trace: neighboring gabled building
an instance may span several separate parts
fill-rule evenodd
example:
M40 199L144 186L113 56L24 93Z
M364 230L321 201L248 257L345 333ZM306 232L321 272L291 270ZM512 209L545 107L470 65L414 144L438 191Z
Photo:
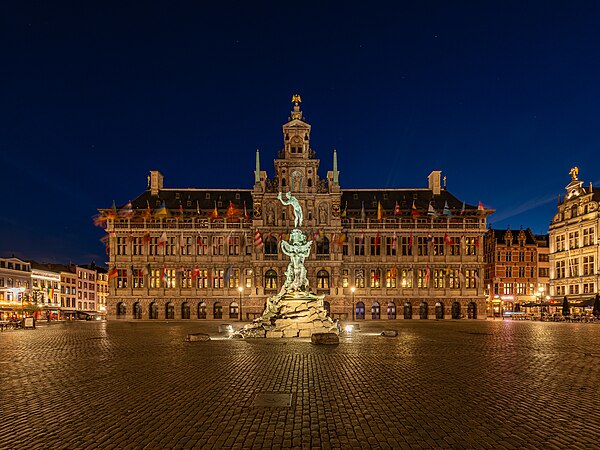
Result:
M282 126L283 146L274 162L275 172L271 179L261 168L257 150L253 189L195 189L165 188L163 174L151 170L146 191L125 206L100 210L105 218L110 250L108 318L153 319L255 318L262 313L267 298L281 289L289 259L280 252L280 243L294 226L292 211L277 199L278 193L291 191L301 204L304 217L302 229L314 241L310 256L305 263L311 290L325 295L325 305L332 317L344 319L485 318L485 298L483 288L483 235L486 230L486 218L493 210L464 204L442 186L441 171L430 172L427 188L391 189L341 189L337 167L337 152L333 151L333 166L324 179L318 176L320 162L310 144L311 127L303 117L297 97L290 119Z
M488 315L500 317L503 312L519 312L521 305L539 300L539 289L540 285L538 263L539 259L538 250L538 241L530 229L511 230L509 226L507 229L488 229L485 239L485 281L488 298Z

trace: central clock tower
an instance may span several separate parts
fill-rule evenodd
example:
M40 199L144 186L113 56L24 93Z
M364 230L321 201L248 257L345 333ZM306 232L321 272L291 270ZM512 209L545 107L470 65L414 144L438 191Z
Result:
M315 153L310 146L310 140L311 126L304 119L300 107L301 99L299 95L294 95L291 100L294 104L289 121L282 126L283 136L283 149L279 151L278 156L274 163L277 181L282 192L291 192L295 194L317 193L319 183L318 172L320 162L316 157Z

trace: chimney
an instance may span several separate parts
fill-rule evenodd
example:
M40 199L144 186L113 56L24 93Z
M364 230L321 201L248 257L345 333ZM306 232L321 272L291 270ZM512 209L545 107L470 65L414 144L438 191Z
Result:
M441 171L437 170L433 170L428 176L429 188L433 193L433 195L440 195L441 187Z
M160 190L163 189L163 184L164 180L163 176L161 172L156 170L152 170L154 171L150 171L150 186L151 194L152 196L156 196L158 195Z

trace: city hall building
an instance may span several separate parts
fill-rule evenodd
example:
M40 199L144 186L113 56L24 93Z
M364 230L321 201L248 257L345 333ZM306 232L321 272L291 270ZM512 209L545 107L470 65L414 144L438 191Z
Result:
M282 128L283 145L274 162L274 171L271 177L262 168L257 149L253 189L190 189L166 187L160 171L150 171L147 189L126 205L100 210L99 222L105 227L109 270L108 318L131 320L209 320L213 319L250 320L261 315L267 298L281 289L289 259L281 252L280 241L287 238L294 225L292 210L277 199L278 192L292 192L303 208L304 220L302 229L313 242L310 256L305 263L311 291L325 295L325 305L331 317L349 321L367 320L484 319L486 315L483 275L483 237L486 230L486 218L493 210L467 205L446 190L439 171L430 172L427 187L404 189L342 189L337 168L337 153L333 150L332 167L322 179L319 175L320 161L311 146L311 126L303 118L296 95L291 116Z

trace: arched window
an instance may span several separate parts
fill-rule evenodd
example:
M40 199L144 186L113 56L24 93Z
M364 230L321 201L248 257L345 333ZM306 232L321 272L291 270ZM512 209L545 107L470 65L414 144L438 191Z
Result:
M217 302L214 305L214 319L222 319L222 307L221 303Z
M307 183L307 185L309 188L312 187L312 178L308 178Z
M190 307L189 303L185 302L184 302L181 307L181 318L184 319L190 319Z
M274 236L269 236L265 239L264 246L264 253L267 255L275 255L278 253L278 249L277 240Z
M158 305L154 302L152 302L149 306L149 319L158 319Z
M318 240L317 241L317 255L326 255L330 253L329 246L329 239L324 236Z
M120 301L117 305L117 318L125 318L126 312L126 307L125 303L121 302Z
M363 302L358 302L355 309L356 317L357 320L366 318L365 317L365 306Z
M284 178L282 178L281 183L282 187L285 187L286 185L286 179Z
M317 274L317 289L329 289L329 273L325 270L320 270Z
M380 305L378 302L374 302L372 305L372 320L376 320L380 319Z
M206 319L207 315L206 308L207 307L206 303L202 302L198 304L198 319Z
M133 318L136 319L142 319L142 307L140 303L139 302L135 302L133 306Z
M275 270L271 269L265 273L265 289L268 290L276 290L277 288L277 284L278 278L277 273Z
M396 306L395 302L392 301L388 303L387 312L389 321L390 320L395 320L396 318Z
M170 302L166 304L165 309L165 318L168 320L173 320L174 318L174 304L171 302Z
M237 319L239 314L239 307L237 303L236 302L232 302L229 306L229 318L232 319Z

